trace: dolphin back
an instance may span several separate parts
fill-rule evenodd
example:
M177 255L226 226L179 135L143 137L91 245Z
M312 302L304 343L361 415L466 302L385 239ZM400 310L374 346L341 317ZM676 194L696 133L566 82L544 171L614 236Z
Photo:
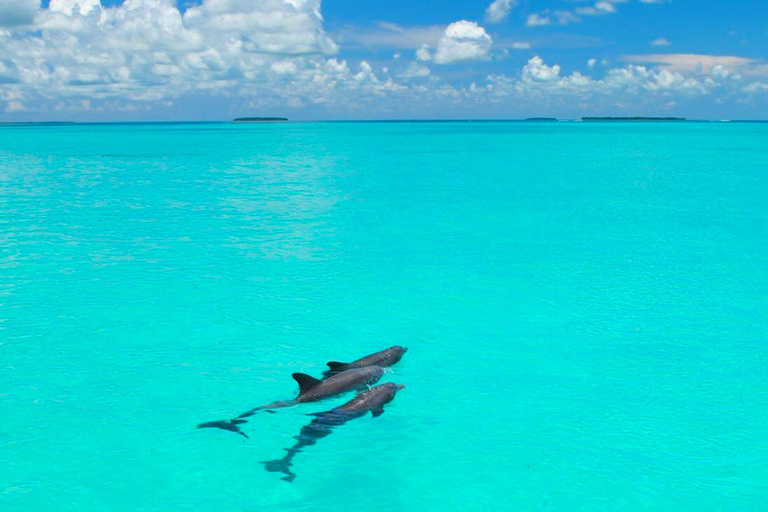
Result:
M300 390L299 395L302 395L308 392L322 383L322 380L312 377L306 374L300 373L293 373L292 376L294 380L298 383Z
M394 365L400 360L407 349L399 346L394 346L389 348L369 355L349 363L344 363L336 361L329 361L327 364L329 369L322 374L327 378L338 373L346 370L368 366L377 366L386 367Z
M336 361L330 361L326 364L330 369L323 372L324 377L329 377L337 373L339 373L349 369L349 363L345 363Z

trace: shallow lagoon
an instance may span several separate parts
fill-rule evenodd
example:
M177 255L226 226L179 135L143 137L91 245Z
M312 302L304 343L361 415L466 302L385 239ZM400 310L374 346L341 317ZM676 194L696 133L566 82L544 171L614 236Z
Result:
M25 126L0 128L0 507L4 510L241 510L483 510L757 510L768 501L768 373L768 124L294 123L277 125L202 124ZM223 418L269 401L293 397L295 370L319 375L326 361L353 359L397 343L411 349L384 379L407 385L380 417L352 421L296 457L292 485L265 471L259 461L280 458L311 413L337 406L352 396L257 417L246 426L250 441L224 431L195 430L198 422Z

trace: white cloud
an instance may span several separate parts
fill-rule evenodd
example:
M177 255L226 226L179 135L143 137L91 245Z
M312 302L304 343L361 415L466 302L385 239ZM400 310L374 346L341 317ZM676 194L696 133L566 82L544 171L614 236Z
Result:
M416 78L421 78L429 76L431 74L431 70L427 67L416 62L411 62L407 68L399 74L400 77L405 79Z
M580 18L573 13L569 11L555 11L554 16L557 24L562 25L568 25L568 24L581 21Z
M582 15L595 16L605 14L611 14L616 12L616 9L612 3L608 1L602 0L597 2L592 6L575 8L575 13Z
M374 72L370 64L366 61L361 61L359 67L360 71L353 77L359 82L363 82L378 83L379 81Z
M40 0L0 0L0 28L5 27L12 27L28 25L32 24L40 6Z
M483 27L474 22L462 20L449 25L438 42L434 55L434 63L445 64L468 60L484 60L488 58L488 53L492 44L492 40Z
M545 26L552 24L552 20L547 16L542 14L532 13L527 17L526 25L530 27Z
M315 53L332 54L338 51L337 45L322 31L322 17L320 13L320 0L260 0L256 1L216 0L205 0L202 4L188 9L183 16L184 26L193 31L197 30L209 39L229 39L228 43L232 44L233 33L238 35L244 51L266 54L291 54L302 55ZM164 0L127 0L126 4L141 1L145 3L162 3L175 10L173 4Z
M100 0L51 0L49 7L49 11L58 12L70 16L77 14L86 16L92 12L101 8Z
M539 56L530 59L523 68L518 78L501 75L488 76L489 87L476 87L477 91L488 90L489 100L513 102L516 97L524 104L535 100L540 107L556 104L562 107L575 104L583 105L606 104L614 101L623 105L647 106L655 104L660 108L673 106L681 99L696 98L717 93L717 99L741 92L753 94L768 92L768 86L763 82L754 82L744 87L738 79L719 68L712 68L706 76L696 76L662 67L652 68L631 64L624 67L611 69L600 79L594 79L576 72L566 75L558 64L549 65Z
M595 3L595 9L600 12L607 13L612 13L616 12L614 5L614 3L618 3L617 0L608 0L610 1L602 0L604 1L599 1Z
M530 27L546 26L551 25L567 25L583 21L581 16L600 16L614 14L618 11L615 5L627 2L629 0L596 0L592 4L574 8L573 10L553 10L548 9L538 13L530 14L527 19L526 25ZM642 3L662 3L662 1L657 1L651 0Z
M643 66L635 66L631 65L624 68L610 70L604 81L608 86L619 89L637 87L653 92L668 91L675 91L687 94L701 94L706 93L706 88L700 81L694 78L684 76L683 74L665 69L648 69Z
M417 49L425 44L434 45L444 32L444 26L438 25L430 25L405 27L394 23L380 22L373 27L362 27L354 26L346 27L337 33L339 39L346 48L385 48L398 50L409 49Z
M545 64L542 58L535 56L524 66L522 73L523 81L530 82L549 82L558 79L561 70L560 66L556 64L550 67Z
M545 11L541 13L534 13L529 15L526 21L526 25L530 27L546 26L551 25L567 25L582 20L571 11L557 10L553 12Z
M756 93L764 93L768 92L768 83L755 82L743 87L743 91L751 94Z
M432 61L432 55L428 45L425 44L416 50L415 54L417 59L421 61Z
M10 112L20 112L25 110L26 108L24 104L18 101L10 101L8 102L7 111Z
M271 64L270 69L274 72L281 75L295 75L298 71L298 67L296 63L290 60L280 60L282 61L277 61Z
M728 70L744 69L749 73L751 68L755 68L751 71L757 71L761 69L759 61L755 59L733 56L723 56L692 54L643 54L641 55L628 55L621 57L624 62L662 65L670 70L688 72L709 73L715 66L721 66Z
M485 14L485 20L490 23L499 23L505 20L509 15L511 10L518 5L518 0L495 0L487 7Z
M20 97L14 101L50 108L62 102L76 104L87 98L95 108L102 101L158 101L174 98L194 90L215 90L253 94L269 79L279 80L317 71L312 61L337 52L337 45L324 33L319 0L260 0L245 2L230 0L206 0L182 14L171 0L126 0L122 5L106 8L97 0L51 0L49 8L38 10L32 26L0 30L0 81ZM4 23L22 18L8 16L7 4L3 3Z
M671 46L671 43L665 38L659 38L652 40L650 43L651 46Z
M494 42L482 26L464 19L441 29L378 24L376 35L364 43L391 48L380 55L390 55L399 49L414 51L419 62L407 62L405 50L399 62L392 61L388 74L376 60L376 72L369 61L349 61L335 56L339 47L324 29L319 0L207 0L181 13L173 0L127 0L121 5L105 8L96 0L52 0L49 8L41 9L35 2L23 4L35 7L23 17L4 9L0 34L0 114L21 119L24 112L105 112L102 117L115 118L117 112L153 112L145 116L163 117L156 110L176 104L206 105L209 98L221 105L247 106L248 110L325 109L333 115L380 112L446 112L453 106L493 105L493 113L502 102L508 110L517 98L522 105L558 103L567 106L613 101L641 105L653 103L664 105L710 94L714 97L751 99L767 92L768 67L763 61L740 57L681 54L629 55L624 66L607 70L599 79L568 71L537 56L529 60L514 76L469 77L448 70L449 83L440 78L439 66L424 66L424 61L440 64L489 59ZM569 23L572 11L554 11L544 14L551 24ZM530 49L530 43L503 41L498 45L506 49ZM1 0L3 7L22 5L21 0ZM592 58L587 65L593 69L598 63ZM230 113L216 110L220 118Z

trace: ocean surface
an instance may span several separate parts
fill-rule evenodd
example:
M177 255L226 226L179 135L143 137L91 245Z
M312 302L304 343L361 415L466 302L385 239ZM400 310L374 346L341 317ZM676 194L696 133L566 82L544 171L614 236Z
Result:
M430 123L136 124L0 126L0 510L9 511L172 511L719 510L768 510L768 124L712 123L612 123L436 122ZM352 420L294 458L295 482L286 483L259 462L282 457L311 413L330 409L353 396L255 416L244 428L249 440L226 431L194 428L200 422L228 418L257 405L295 396L294 371L319 375L328 360L352 360L398 343L411 349L383 380L406 384L381 417Z

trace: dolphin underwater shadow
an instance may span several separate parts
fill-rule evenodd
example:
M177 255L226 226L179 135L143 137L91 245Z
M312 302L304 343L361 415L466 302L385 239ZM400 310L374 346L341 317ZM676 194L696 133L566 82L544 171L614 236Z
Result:
M369 366L389 367L397 363L408 350L408 348L400 346L393 346L384 350L366 356L350 363L344 363L336 361L329 361L327 365L329 369L322 373L325 379L329 378L339 373L347 370Z
M331 434L333 429L344 424L349 421L362 417L370 411L373 417L377 417L384 413L383 406L392 401L398 391L406 386L392 383L386 383L374 387L357 395L355 398L340 406L328 411L310 414L315 417L309 424L304 426L295 438L297 442L294 446L285 449L287 453L282 459L261 462L267 471L283 473L282 480L293 482L297 475L289 469L293 465L292 460L304 447L314 445L319 440Z
M274 412L274 409L289 407L302 403L315 402L340 395L349 391L358 390L366 390L381 379L385 372L384 368L377 366L368 366L360 368L356 368L344 371L324 380L316 379L308 375L296 372L292 376L299 386L299 394L292 400L284 400L256 407L245 412L233 419L207 422L199 424L196 428L217 428L229 431L241 435L247 439L247 435L240 429L240 425L247 423L246 419L260 411Z

